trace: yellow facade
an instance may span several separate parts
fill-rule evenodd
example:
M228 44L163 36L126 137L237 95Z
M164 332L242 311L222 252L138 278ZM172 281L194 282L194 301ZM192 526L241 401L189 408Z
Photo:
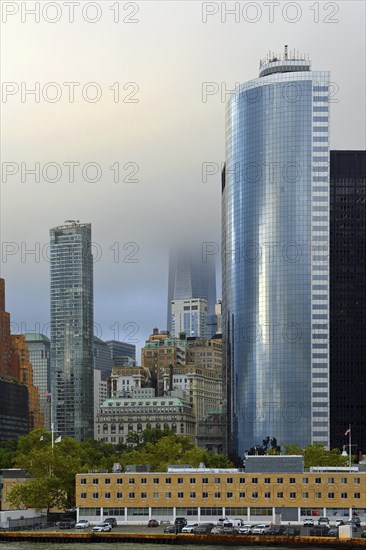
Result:
M162 473L110 473L77 474L76 479L76 506L80 509L125 509L126 516L129 509L145 509L143 515L147 515L146 509L154 509L155 515L159 514L158 509L198 509L190 515L201 516L201 509L218 508L221 513L225 514L225 510L237 510L236 516L245 516L254 510L263 510L256 515L275 516L275 509L288 508L295 508L299 510L299 521L301 515L322 515L326 510L360 510L361 521L366 521L362 517L366 512L366 472L280 473L247 473L236 470L187 470L181 471L170 471Z
M29 480L24 470L18 470L18 474L16 470L13 470L14 474L9 477L5 474L1 477L1 484L2 486L1 491L1 495L0 510L15 510L19 508L12 506L8 500L8 496L12 489L15 484L19 484L24 483Z

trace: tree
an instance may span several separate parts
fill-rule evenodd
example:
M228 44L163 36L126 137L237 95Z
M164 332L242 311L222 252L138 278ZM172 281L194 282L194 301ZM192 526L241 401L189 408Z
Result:
M101 440L87 439L80 444L80 458L82 465L82 471L86 471L92 469L106 469L111 470L114 463L120 461L119 453L127 448L125 445L119 446L115 446L110 443L107 443Z
M65 492L63 488L61 480L55 477L42 477L32 479L23 484L23 483L14 484L12 489L8 496L9 501L15 508L30 507L38 509L36 510L47 509L47 515L51 507L55 507L63 509L67 509L67 500Z
M17 440L10 440L8 441L4 441L0 443L0 470L14 467L15 461L16 453L18 442Z
M148 428L144 430L142 434L142 438L143 444L150 443L156 444L159 440L166 436L173 435L175 435L175 431L174 433L173 430L167 428L162 430L163 429L153 428Z
M287 455L303 455L303 450L299 445L295 444L285 444L284 447L286 456Z
M9 496L9 501L15 506L33 507L37 509L47 508L47 513L51 507L56 506L66 509L74 505L75 499L75 474L82 471L81 452L81 443L71 438L65 437L51 449L51 436L41 430L35 430L28 435L19 438L17 454L16 455L15 466L26 470L31 477L30 481L20 484L14 484Z
M170 430L149 430L147 433L143 432L143 443L138 447L121 454L120 461L123 466L130 464L149 464L152 471L166 471L169 464L189 464L195 467L202 463L209 467L225 467L232 466L231 462L223 455L216 455L204 450L195 447L188 437L179 436Z
M305 447L304 452L304 460L305 468L309 468L312 466L348 466L348 457L341 456L341 451L338 449L327 450L320 444L312 444Z
M316 443L307 446L303 449L296 444L289 444L285 445L285 452L287 455L294 454L304 456L304 464L305 468L309 468L313 466L348 466L348 457L341 456L341 451L338 449L326 450L323 445Z

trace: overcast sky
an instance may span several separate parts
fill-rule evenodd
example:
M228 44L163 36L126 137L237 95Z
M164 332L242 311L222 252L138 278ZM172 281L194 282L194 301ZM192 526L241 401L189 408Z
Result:
M183 237L188 241L220 243L220 170L202 182L202 162L216 163L218 168L224 160L225 102L219 93L258 76L259 61L270 51L282 52L284 44L310 56L314 70L330 70L335 101L331 106L331 149L365 149L365 1L317 2L240 2L240 14L225 16L221 2L91 2L74 2L2 2L2 163L1 203L2 275L7 281L7 308L14 324L24 331L49 330L49 264L47 260L48 229L72 218L91 223L96 257L94 276L96 334L105 340L118 337L141 347L154 326L166 329L168 243ZM40 182L24 171L39 162ZM202 86L211 81L212 95L202 102ZM25 92L40 87L39 101ZM39 22L27 11L39 6ZM36 249L36 255L25 255L25 250ZM233 9L235 2L226 2L226 9ZM75 162L73 182L70 164Z

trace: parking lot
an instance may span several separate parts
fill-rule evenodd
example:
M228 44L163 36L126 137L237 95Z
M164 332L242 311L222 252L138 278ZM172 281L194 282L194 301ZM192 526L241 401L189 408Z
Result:
M134 524L122 525L118 525L112 529L114 533L127 533L150 534L162 534L168 523L165 523L156 527L148 527L146 522L146 525L138 525ZM91 532L93 525L84 529L60 529L58 525L53 525L41 530L52 531L58 531L70 533L75 532ZM311 527L305 527L302 525L297 525L283 522L282 527L291 527L300 528L300 536L310 536ZM366 526L363 523L353 534L354 538L360 537L362 532L366 530ZM184 535L194 537L194 534L190 534L184 533ZM334 528L334 523L331 523L329 527ZM236 534L232 532L227 531L227 534Z

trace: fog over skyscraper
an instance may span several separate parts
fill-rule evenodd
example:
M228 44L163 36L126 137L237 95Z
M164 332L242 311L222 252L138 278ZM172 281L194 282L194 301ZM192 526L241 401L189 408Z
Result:
M67 435L80 440L93 436L93 288L93 257L91 251L91 224L68 221L64 225L50 229L51 247L51 402L52 418L58 435Z
M171 249L169 260L168 302L167 321L167 328L169 332L172 330L171 316L172 312L171 301L178 300L189 298L204 298L207 302L207 314L215 314L216 292L216 283L215 256L206 252L204 246L200 247L186 247L178 246Z
M222 224L224 383L227 390L225 402L228 414L229 450L242 456L245 450L261 443L266 436L276 437L279 444L296 443L302 446L312 443L329 445L328 285L329 195L328 98L329 72L312 72L310 62L306 57L289 53L286 46L283 56L272 56L261 62L259 77L239 86L228 102L226 128L226 161L222 189Z

